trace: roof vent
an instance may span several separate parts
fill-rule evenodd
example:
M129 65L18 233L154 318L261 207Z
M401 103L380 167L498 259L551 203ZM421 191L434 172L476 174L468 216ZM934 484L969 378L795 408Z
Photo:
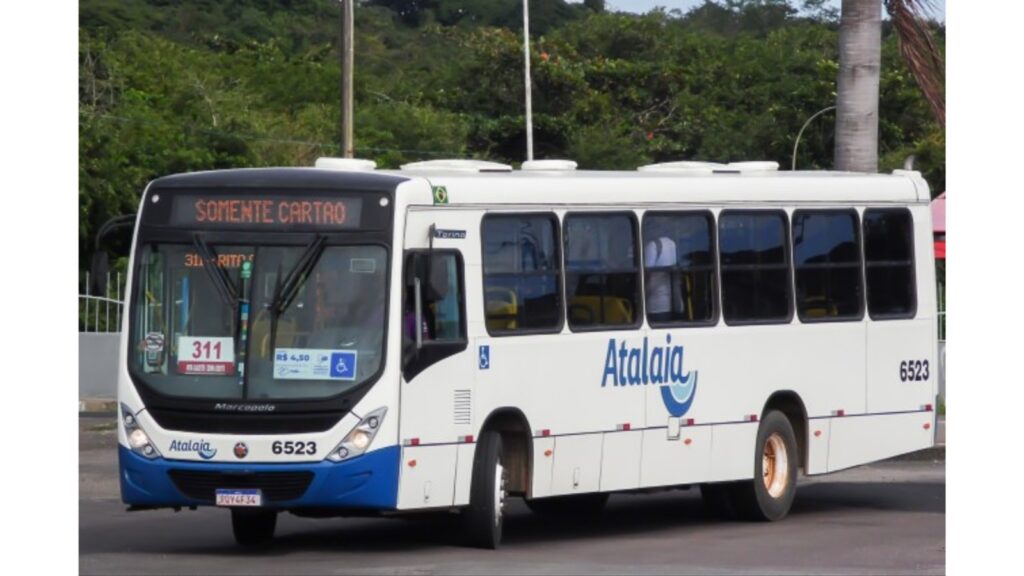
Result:
M742 173L759 172L771 172L778 171L779 167L778 163L774 161L746 161L744 162L733 162L728 164L724 169L728 171L738 171Z
M376 162L372 160L348 158L321 157L316 160L315 164L315 168L324 169L346 171L371 171L376 169Z
M718 163L698 161L677 161L673 162L668 162L651 164L638 167L637 170L643 172L681 172L695 174L710 174L717 170L727 169L727 165Z
M524 171L574 171L577 167L577 162L570 160L548 159L546 160L532 160L523 162L521 168Z
M480 160L464 159L439 159L405 164L401 166L401 171L449 171L472 172L509 172L513 170L510 165L494 162Z

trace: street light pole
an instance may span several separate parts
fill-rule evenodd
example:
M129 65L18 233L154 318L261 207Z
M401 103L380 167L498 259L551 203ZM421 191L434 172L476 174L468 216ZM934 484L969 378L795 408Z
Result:
M532 114L532 95L530 65L529 22L529 17L528 0L523 0L524 53L525 65L525 92L527 153L527 161L533 161L533 137Z
M353 82L354 60L354 0L340 0L342 5L341 48L341 69L342 73L341 86L341 149L343 157L350 158L354 157L353 142Z
M792 159L792 165L791 170L796 170L796 158L797 150L802 134L808 125L818 116L836 108L835 104L820 110L807 119L799 131L794 144Z

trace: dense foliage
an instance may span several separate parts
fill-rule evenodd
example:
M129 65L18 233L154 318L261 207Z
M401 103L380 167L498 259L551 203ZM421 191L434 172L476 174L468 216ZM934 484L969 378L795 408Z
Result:
M91 235L110 217L134 211L146 181L173 172L244 166L311 165L317 156L337 154L339 127L338 0L82 0L80 4L80 259L85 267L92 249ZM531 7L535 148L537 158L572 157L584 168L631 168L651 161L772 159L789 168L795 135L808 116L835 102L837 59L837 15L819 0L804 1L800 11L782 0L729 0L707 3L687 13L656 11L642 16L605 11L603 1L532 0ZM356 7L356 153L388 168L412 160L446 157L480 157L518 164L525 156L520 0L365 0ZM893 169L913 152L936 194L944 190L944 132L936 126L910 74L900 59L895 37L887 30L884 38L880 127L882 170ZM804 132L797 161L800 168L831 168L833 149L833 116L827 113ZM126 253L125 239L112 238L106 245L115 253ZM944 46L944 30L936 27L937 40Z

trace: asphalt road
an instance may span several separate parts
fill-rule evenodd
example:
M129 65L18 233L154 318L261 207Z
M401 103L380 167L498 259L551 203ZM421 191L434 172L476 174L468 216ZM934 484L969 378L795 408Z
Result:
M303 519L281 514L273 547L250 553L234 546L228 513L222 510L126 512L117 495L115 439L112 418L80 418L80 454L79 565L81 574L139 573L144 574L424 574L442 573L475 574L523 573L532 574L761 574L936 574L945 572L945 462L886 462L822 477L802 478L790 517L775 524L724 522L706 517L697 490L613 496L599 520L551 522L534 515L517 499L508 505L503 548L496 552L457 547L451 520L442 516L411 519Z

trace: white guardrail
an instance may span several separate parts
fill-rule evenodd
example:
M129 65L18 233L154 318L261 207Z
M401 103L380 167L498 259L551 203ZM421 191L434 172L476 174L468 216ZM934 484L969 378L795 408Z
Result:
M106 280L106 295L94 295L90 293L91 287L90 272L85 273L85 294L79 294L79 331L83 333L94 332L119 332L123 313L122 290L122 273L112 274L108 273Z

